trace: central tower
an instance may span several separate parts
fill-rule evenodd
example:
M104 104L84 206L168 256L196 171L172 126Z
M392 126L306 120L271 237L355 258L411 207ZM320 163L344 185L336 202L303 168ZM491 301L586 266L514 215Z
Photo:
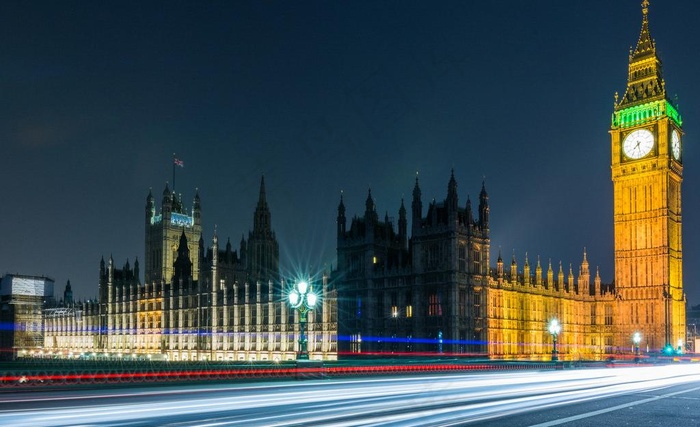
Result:
M649 2L644 0L642 4L642 26L636 48L630 52L627 88L621 99L616 95L611 128L611 164L614 193L614 210L616 315L615 344L618 348L630 347L633 332L641 332L644 340L642 346L653 352L670 345L677 349L680 343L685 343L685 296L683 292L681 222L682 142L682 120L676 105L668 98L662 74L662 66L649 30L648 10Z
M149 284L158 283L170 283L174 273L174 263L178 257L180 238L183 233L186 237L189 251L192 256L192 271L193 279L197 280L199 276L199 248L202 233L201 218L201 204L198 190L195 196L191 213L188 213L181 200L166 184L162 199L161 214L156 214L155 200L150 190L146 200L145 217L145 283Z

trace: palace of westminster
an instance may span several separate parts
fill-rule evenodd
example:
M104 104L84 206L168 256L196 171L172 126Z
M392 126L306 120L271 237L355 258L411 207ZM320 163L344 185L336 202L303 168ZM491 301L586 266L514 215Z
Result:
M410 225L407 207L401 201L396 225L388 216L380 220L370 191L363 214L348 219L342 195L337 210L337 265L311 284L320 302L307 314L308 353L312 359L335 359L349 353L400 353L427 352L547 360L552 356L552 336L546 327L553 318L560 322L559 351L561 359L600 359L631 351L633 333L642 333L641 349L655 353L669 345L679 346L686 341L686 299L683 291L681 226L682 118L667 94L660 60L648 27L648 1L642 1L642 25L636 48L630 51L626 92L616 99L611 126L611 168L614 193L614 284L602 284L598 272L591 272L584 249L578 268L534 260L503 260L500 252L493 266L490 245L489 196L483 184L476 202L460 200L454 175L449 178L445 200L423 205L420 183L416 177L410 207ZM30 350L66 354L104 353L160 357L172 360L294 360L299 350L300 314L287 303L290 285L280 277L278 244L272 225L263 178L251 231L235 250L229 241L221 247L215 232L209 245L202 238L202 210L198 193L189 210L166 184L159 207L151 192L146 199L144 282L139 261L117 268L112 258L100 261L98 298L92 301L74 302L68 282L61 301L41 310L41 339L28 346L3 340L1 345L26 352ZM13 306L11 299L3 292L1 304Z

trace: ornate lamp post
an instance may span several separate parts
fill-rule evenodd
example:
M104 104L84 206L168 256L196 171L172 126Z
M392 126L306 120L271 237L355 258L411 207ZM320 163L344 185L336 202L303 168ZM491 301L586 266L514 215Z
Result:
M557 340L558 335L561 331L561 326L557 319L553 318L549 324L548 329L553 338L553 343L552 356L551 360L554 362L558 361Z
M633 335L632 340L635 346L635 363L638 363L640 359L639 345L641 341L642 337L640 332L635 332Z
M295 283L288 297L290 305L299 312L300 333L299 342L299 352L297 356L297 360L308 360L309 356L307 348L307 340L305 332L305 328L307 321L307 313L313 309L317 302L318 298L316 294L311 290L311 286L305 281L301 281L296 283Z

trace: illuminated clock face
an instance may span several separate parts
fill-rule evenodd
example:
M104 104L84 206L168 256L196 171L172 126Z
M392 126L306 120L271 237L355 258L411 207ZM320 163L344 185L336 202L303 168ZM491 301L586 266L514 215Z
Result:
M671 141L671 146L673 157L677 160L681 159L680 158L681 150L681 145L680 136L678 131L674 129L672 132Z
M638 129L629 134L624 140L623 147L624 154L629 158L634 159L639 159L650 153L654 145L654 136L649 130L643 129Z

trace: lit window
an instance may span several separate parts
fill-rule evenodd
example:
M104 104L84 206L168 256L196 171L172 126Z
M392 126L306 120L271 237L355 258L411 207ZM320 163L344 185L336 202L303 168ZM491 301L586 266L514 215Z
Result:
M396 306L392 306L391 311L393 319L398 317L398 307Z
M413 306L410 305L406 306L406 317L410 318L411 316L412 318L412 307Z

